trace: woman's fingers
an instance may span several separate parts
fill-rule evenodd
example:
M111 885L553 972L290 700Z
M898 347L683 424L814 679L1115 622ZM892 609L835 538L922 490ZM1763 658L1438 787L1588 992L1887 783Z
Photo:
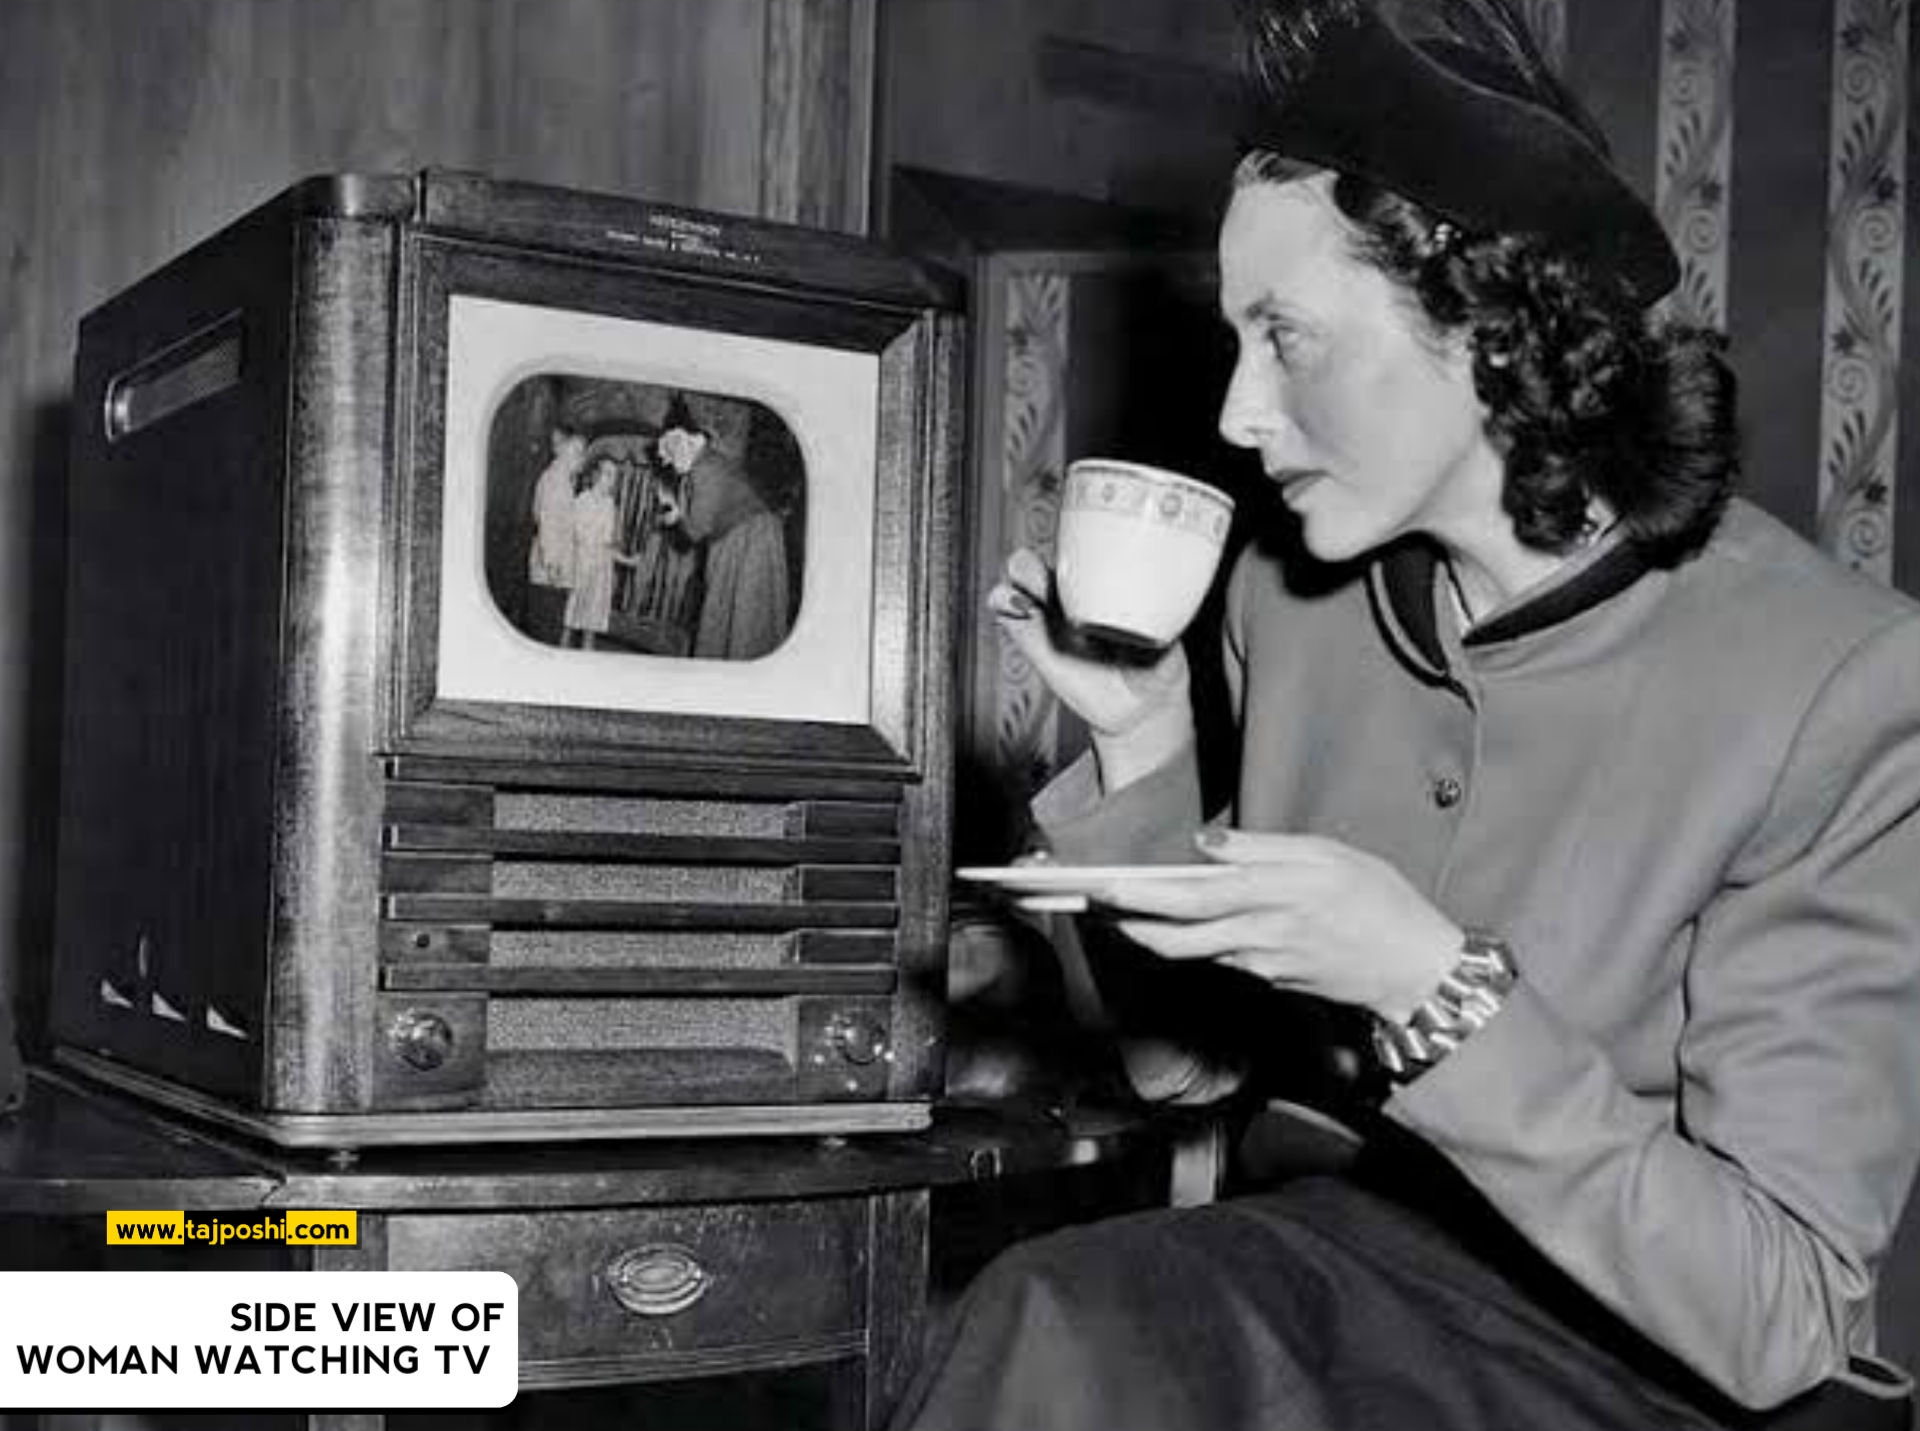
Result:
M987 596L987 606L1010 629L1018 623L1031 623L1032 631L1012 634L1030 636L1046 634L1045 616L1051 589L1051 574L1045 563L1029 549L1020 548L1008 557L1001 580L992 587Z
M1248 831L1222 825L1208 825L1196 834L1195 845L1203 855L1217 863L1270 870L1286 868L1304 869L1323 865L1349 851L1334 841L1315 835Z
M1275 902L1274 890L1253 888L1237 871L1225 870L1217 876L1170 875L1167 879L1144 879L1092 889L1088 892L1094 903L1119 915L1144 915L1159 919L1195 921L1221 918Z
M1192 922L1152 919L1122 918L1117 926L1124 935L1156 954L1169 959L1210 959L1257 952L1270 956L1274 954L1271 932L1258 916L1241 913L1222 918Z
M1041 606L1022 589L1005 580L991 588L987 596L987 605L996 615L1013 620L1024 620L1039 616L1041 612Z
M1045 563L1032 550L1020 549L1008 558L1002 580L988 592L987 604L1003 634L1015 645L1050 691L1098 734L1121 732L1139 723L1143 710L1185 701L1188 677L1184 654L1177 645L1149 667L1127 661L1110 652L1080 645L1057 618L1051 604L1052 577Z
M1048 601L1052 586L1052 571L1041 557L1030 549L1022 547L1014 551L1007 559L1004 570L1005 581L1028 596L1036 605L1044 608Z

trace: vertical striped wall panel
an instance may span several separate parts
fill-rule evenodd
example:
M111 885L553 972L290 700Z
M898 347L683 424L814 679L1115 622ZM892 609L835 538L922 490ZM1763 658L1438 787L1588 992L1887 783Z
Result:
M1886 580L1893 575L1905 245L1905 165L1909 107L1910 28L1906 0L1837 0L1834 12L1826 287L1826 336L1819 485L1819 539L1839 559Z
M1059 478L1067 459L1064 407L1070 337L1071 291L1067 275L1041 265L1013 275L1008 283L1002 382L1005 401L997 496L1003 509L1004 552L1026 547L1051 560L1054 550ZM996 641L999 662L993 769L1016 774L1024 797L1053 774L1059 731L1059 705L1012 641Z
M1734 103L1736 0L1665 0L1662 4L1656 202L1659 216L1673 240L1681 261L1681 281L1668 302L1668 312L1679 322L1724 329L1727 317L1728 231Z
M1667 313L1726 330L1742 384L1747 493L1845 562L1920 595L1920 396L1910 368L1919 324L1905 290L1920 274L1907 211L1920 171L1909 135L1914 113L1912 0L1565 0L1566 71L1611 134L1622 169L1652 198L1681 255L1684 275Z

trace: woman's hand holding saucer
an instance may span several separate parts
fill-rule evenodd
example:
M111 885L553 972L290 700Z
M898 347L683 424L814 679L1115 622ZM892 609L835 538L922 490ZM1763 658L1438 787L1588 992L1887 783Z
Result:
M1135 881L1093 894L1124 934L1164 958L1216 960L1281 987L1368 1009L1389 1020L1404 1020L1431 994L1458 959L1465 933L1386 861L1337 841L1314 836L1257 833L1210 827L1199 835L1197 846L1209 860L1238 868L1236 877Z

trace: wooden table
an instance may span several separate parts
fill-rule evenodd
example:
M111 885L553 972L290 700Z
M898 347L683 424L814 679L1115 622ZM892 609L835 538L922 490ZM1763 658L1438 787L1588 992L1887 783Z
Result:
M1164 1195L1169 1140L1162 1128L1127 1113L1080 1110L1068 1116L1004 1107L943 1110L928 1133L866 1137L488 1146L369 1152L348 1166L233 1140L59 1073L36 1069L26 1109L0 1126L0 1265L10 1269L166 1268L334 1270L507 1270L520 1285L520 1398L503 1413L472 1413L473 1427L641 1425L653 1431L695 1426L866 1427L880 1425L910 1375L928 1315L936 1196L997 1200L1004 1189L1074 1178L1078 1169L1125 1173L1106 1185L1131 1206ZM360 1213L357 1247L307 1250L268 1244L158 1248L107 1247L100 1214L111 1209L171 1209L239 1216L292 1208L348 1208ZM264 1415L258 1423L356 1431L384 1424L380 1414ZM703 1290L683 1307L649 1306L645 1297L675 1265ZM46 1417L47 1431L78 1431L87 1418Z

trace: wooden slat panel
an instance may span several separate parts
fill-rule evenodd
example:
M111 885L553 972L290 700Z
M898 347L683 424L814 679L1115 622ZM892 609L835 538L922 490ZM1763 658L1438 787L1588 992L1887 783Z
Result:
M415 960L434 962L458 961L485 963L491 955L491 931L486 925L463 925L441 926L382 923L380 930L380 958L385 963Z
M896 803L866 802L850 798L843 801L815 801L797 805L790 814L789 832L798 836L817 838L897 835L899 828L899 809Z
M794 958L801 964L891 962L898 956L897 936L894 932L876 933L846 930L806 930L793 935Z
M615 790L629 793L721 799L768 800L839 798L876 804L898 804L901 790L891 783L782 773L622 767L548 767L532 771L523 765L509 768L483 762L400 755L388 761L388 774L395 779L497 784L503 787L555 790Z
M898 879L895 871L889 868L823 867L796 870L797 897L806 901L839 901L894 902L898 900Z
M890 840L817 838L796 840L452 827L402 823L386 829L386 846L395 851L471 852L514 856L615 861L652 864L797 865L886 865L900 859L900 843Z
M897 971L889 966L838 965L809 968L793 966L772 969L624 967L509 967L420 962L388 966L382 973L382 987L390 991L480 991L505 994L610 994L663 997L783 997L793 995L889 995L897 985Z
M492 788L483 786L388 782L384 812L387 822L398 825L433 825L490 826L494 818L494 802Z
M895 905L862 903L765 905L661 903L650 904L616 901L556 901L493 899L453 894L401 893L386 897L386 917L396 921L451 922L485 922L498 927L694 930L803 930L813 928L891 928L899 913Z
M490 894L492 886L492 865L486 858L431 855L386 855L381 862L380 887L386 893L417 892L481 895Z

